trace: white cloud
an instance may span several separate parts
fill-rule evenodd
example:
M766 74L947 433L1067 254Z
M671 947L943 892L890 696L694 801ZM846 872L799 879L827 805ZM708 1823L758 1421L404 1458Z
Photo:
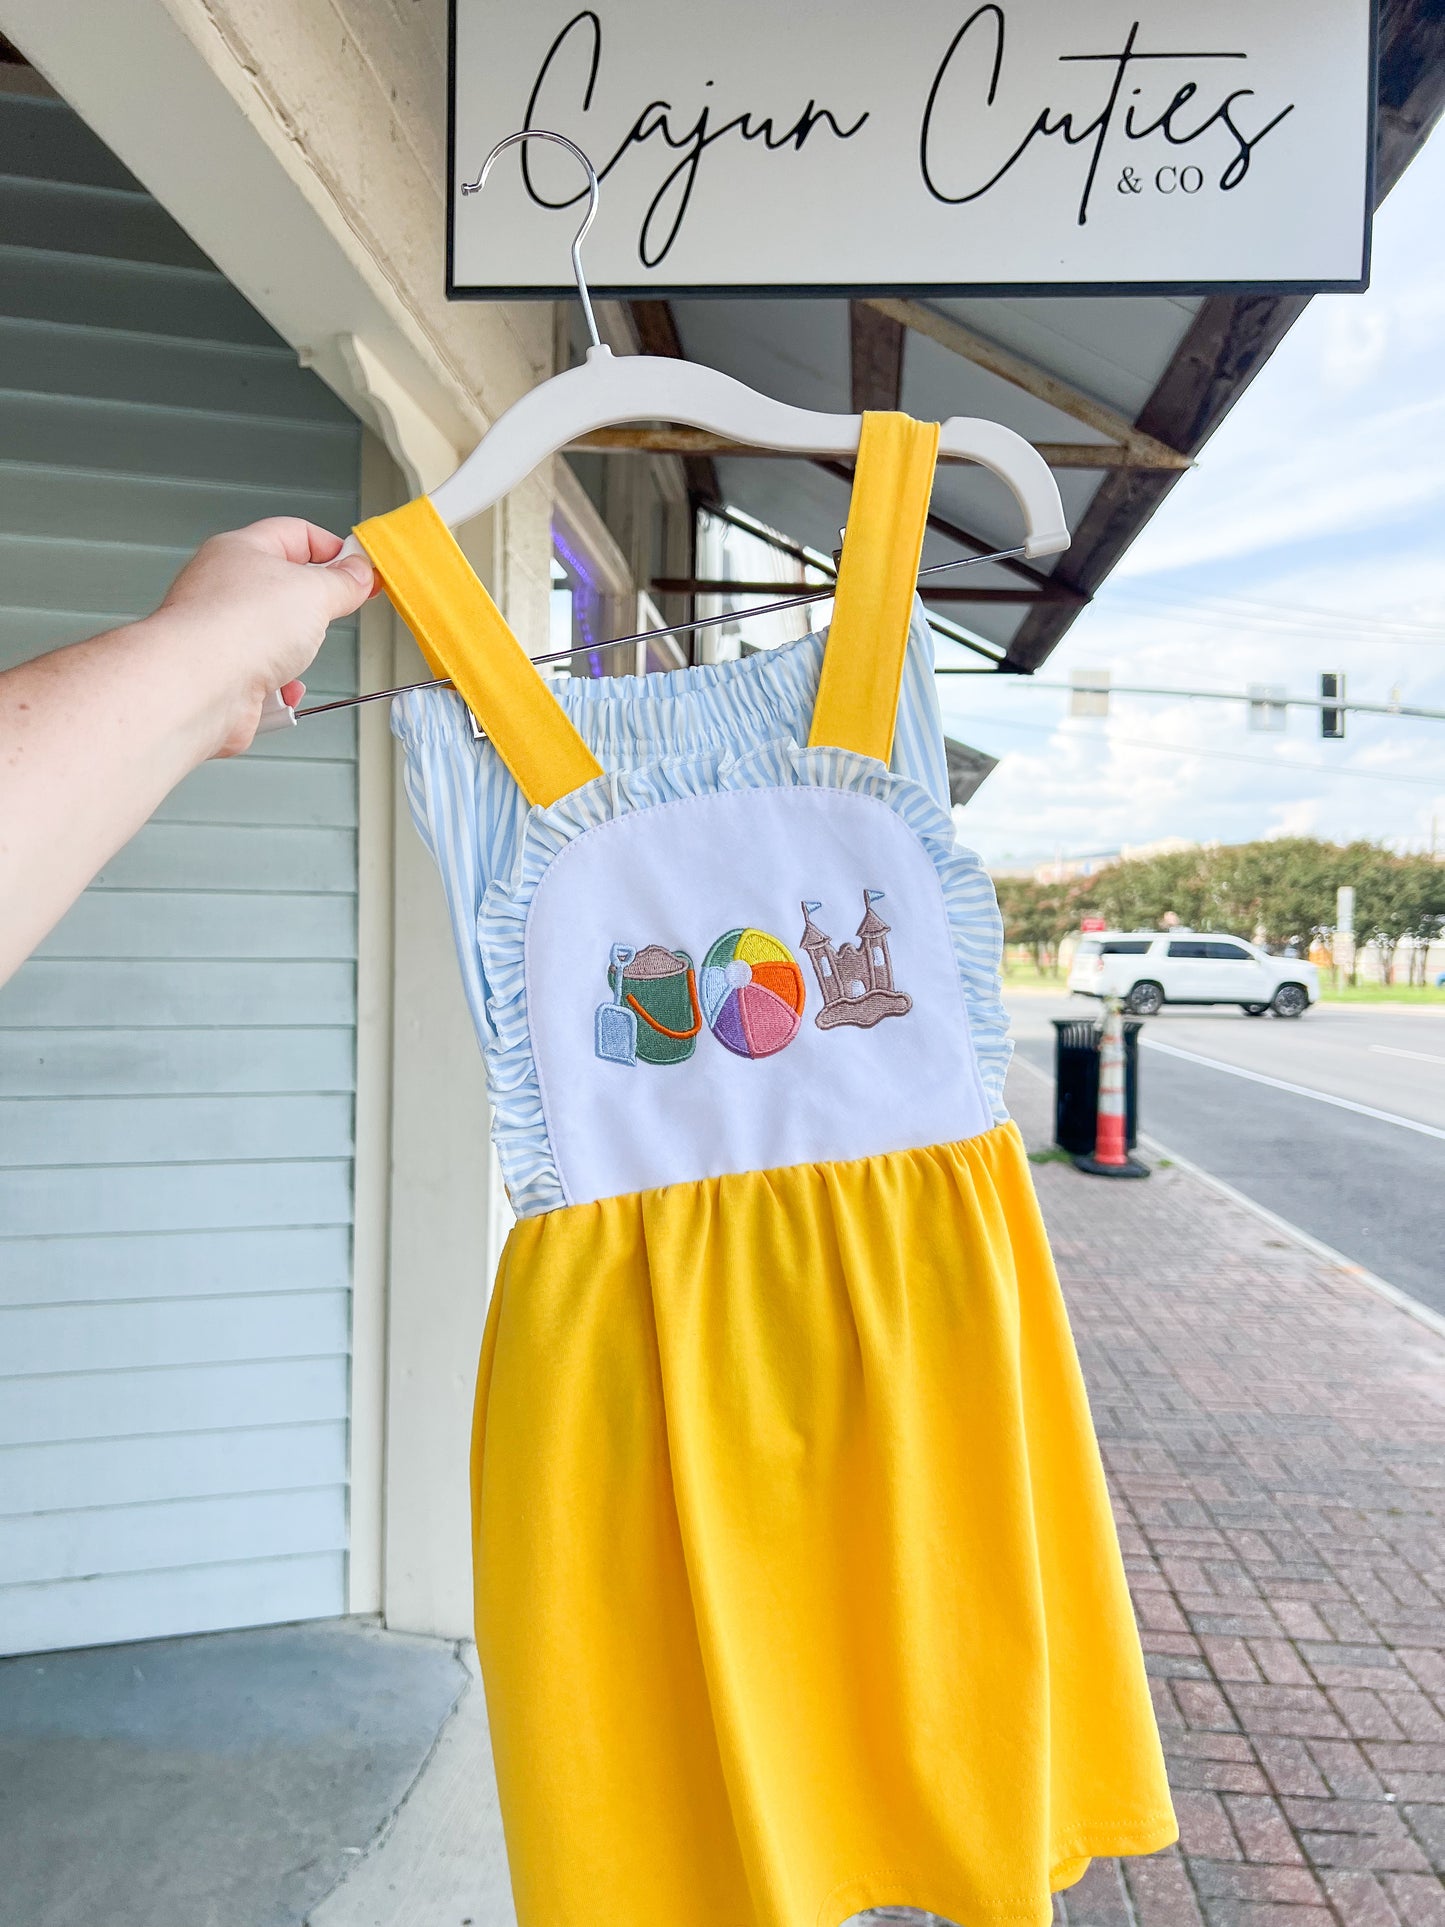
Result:
M1119 565L1120 580L1162 575L1215 562L1241 559L1288 545L1333 536L1362 537L1445 501L1445 472L1438 452L1445 435L1445 399L1412 407L1404 423L1381 420L1333 438L1312 435L1294 445L1252 449L1209 470L1209 488L1191 491L1192 475L1177 486L1169 523L1142 538Z
M1350 308L1334 308L1329 314L1324 326L1321 367L1329 389L1337 394L1352 392L1380 372L1396 332L1389 316L1377 309L1356 305Z

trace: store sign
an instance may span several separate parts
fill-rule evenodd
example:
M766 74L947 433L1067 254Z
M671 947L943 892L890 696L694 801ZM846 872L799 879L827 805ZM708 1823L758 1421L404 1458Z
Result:
M452 0L448 291L456 296L553 295L566 291L567 247L585 198L566 152L536 141L504 155L481 194L460 194L498 138L527 126L563 132L589 153L602 179L601 213L586 246L589 277L598 292L630 296L696 292L957 293L1361 288L1367 280L1374 84L1372 0L913 0L896 7L869 0L595 0Z

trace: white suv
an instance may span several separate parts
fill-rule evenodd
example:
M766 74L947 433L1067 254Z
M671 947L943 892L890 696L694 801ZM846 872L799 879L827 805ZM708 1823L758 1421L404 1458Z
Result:
M1299 1018L1319 996L1318 967L1299 958L1273 956L1244 939L1182 930L1163 932L1105 932L1080 939L1068 977L1068 990L1096 997L1120 996L1130 1012L1144 1017L1158 1012L1164 1004L1238 1003L1249 1016L1263 1016L1267 1010L1282 1018Z

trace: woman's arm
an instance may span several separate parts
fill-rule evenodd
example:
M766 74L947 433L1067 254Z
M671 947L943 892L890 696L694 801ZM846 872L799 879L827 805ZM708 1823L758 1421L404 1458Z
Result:
M373 590L372 570L363 556L337 559L341 539L302 521L278 517L209 539L180 574L155 614L125 627L46 655L0 675L0 982L4 981L61 917L108 859L130 838L183 776L210 757L235 755L250 745L267 692L288 686L314 659L329 623L353 612Z

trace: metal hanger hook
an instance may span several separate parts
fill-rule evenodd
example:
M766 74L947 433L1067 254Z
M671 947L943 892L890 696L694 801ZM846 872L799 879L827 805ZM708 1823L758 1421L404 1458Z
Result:
M600 196L599 177L587 154L571 139L556 132L538 128L526 128L505 137L496 144L486 158L476 179L461 184L460 191L465 196L480 192L495 161L508 148L534 138L556 143L569 151L585 170L588 184L588 208L571 244L570 254L576 287L593 348L602 347L581 258L581 247L597 214Z

